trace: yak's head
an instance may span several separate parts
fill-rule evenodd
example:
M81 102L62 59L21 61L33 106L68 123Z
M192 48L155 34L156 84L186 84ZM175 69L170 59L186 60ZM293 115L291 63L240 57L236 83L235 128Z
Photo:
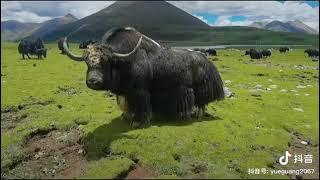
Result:
M114 72L110 69L114 66L111 65L117 60L121 61L120 59L127 57L134 53L138 49L140 45L142 40L142 35L138 42L131 52L124 54L118 53L113 51L111 47L105 44L101 43L96 43L88 45L87 49L85 49L82 56L78 56L72 53L69 49L67 45L67 38L64 39L63 44L63 49L70 59L77 61L82 61L86 62L88 68L87 71L86 83L89 88L96 90L107 90L111 81L112 81L114 76L112 73Z

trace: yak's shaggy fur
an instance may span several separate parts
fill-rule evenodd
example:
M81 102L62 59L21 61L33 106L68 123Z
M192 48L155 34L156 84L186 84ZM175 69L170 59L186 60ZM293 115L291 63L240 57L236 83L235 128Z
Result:
M144 123L148 122L153 114L182 118L187 118L191 116L192 109L194 106L202 108L209 103L213 101L220 100L224 98L223 84L220 76L214 64L205 57L202 53L191 51L160 47L159 44L132 28L115 28L106 33L101 42L92 45L92 49L88 48L86 55L88 67L87 84L91 73L95 76L99 75L104 81L99 90L108 90L126 99L122 102L127 102L127 113L132 115L134 121L139 121ZM125 57L112 56L112 52L123 53L132 52L141 36L143 37L142 41L138 49L132 55Z

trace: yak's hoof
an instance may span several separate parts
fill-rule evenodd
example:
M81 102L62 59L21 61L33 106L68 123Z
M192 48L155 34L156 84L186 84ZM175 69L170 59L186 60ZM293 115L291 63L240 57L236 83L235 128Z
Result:
M135 129L140 128L141 124L141 122L133 121L132 120L130 127L131 125L131 128Z
M150 126L150 121L131 121L130 126L132 126L130 127L134 129L141 128L145 128Z
M140 121L136 121L132 119L131 118L130 126L135 129L140 128L145 128L150 126L150 124L151 124L149 119L141 121L140 119Z

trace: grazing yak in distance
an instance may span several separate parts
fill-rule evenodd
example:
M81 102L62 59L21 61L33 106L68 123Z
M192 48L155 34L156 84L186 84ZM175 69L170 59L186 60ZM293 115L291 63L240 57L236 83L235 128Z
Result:
M63 42L64 38L60 38L62 39L59 39L58 43L58 47L61 52L61 54L65 54L63 47ZM69 49L69 44L67 41L67 46Z
M257 51L255 49L252 49L245 51L245 55L250 55L252 53L250 52Z
M319 58L319 50L312 49L308 49L303 52L308 54L308 57L317 58Z
M249 49L251 50L247 50L245 53L245 55L250 55L250 58L253 59L261 59L263 56L262 52L258 51L254 49Z
M271 55L271 51L269 50L262 50L262 55L265 57L270 57Z
M204 112L206 105L211 102L224 99L223 83L217 69L214 64L210 61L201 53L193 51L173 48L163 48L158 43L131 27L114 28L108 31L99 42L89 45L82 56L77 56L70 51L67 46L67 37L64 41L64 49L69 58L76 61L85 62L88 66L86 83L89 88L96 90L109 90L121 98L119 101L124 102L125 107L120 109L126 109L124 114L126 118L136 125L140 126L149 124L153 114L182 119L191 117L193 107L198 108L199 112Z
M79 49L87 49L88 45L93 44L96 42L97 41L95 41L91 39L83 42L79 45Z
M211 56L217 56L217 53L215 49L210 48L206 50L206 53Z
M253 59L261 59L263 57L262 52L258 51L254 51L250 52L250 58Z
M287 53L285 52L290 50L289 49L288 47L280 47L279 49L280 53Z
M27 55L28 59L30 59L29 53L31 55L37 55L38 57L38 59L42 59L42 55L44 57L46 57L47 53L47 49L44 46L43 42L39 37L36 41L32 42L30 42L26 40L21 40L18 46L18 50L19 54L22 54L22 58L25 59L24 55Z

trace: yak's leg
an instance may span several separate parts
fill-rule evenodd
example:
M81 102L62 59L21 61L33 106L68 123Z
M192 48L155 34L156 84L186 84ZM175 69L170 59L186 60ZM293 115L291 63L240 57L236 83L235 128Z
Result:
M129 112L128 102L127 98L123 96L118 96L117 94L116 99L117 103L120 108L121 111L123 112L122 117L125 120L130 122L130 124L133 117L133 114Z
M27 52L26 56L27 54L28 59L30 59L30 57Z
M202 118L203 117L207 114L206 111L206 105L202 105L200 106L196 106L193 113L194 113L193 116L194 117L198 119Z
M23 52L22 54L22 58L25 59L24 54Z
M140 89L142 90L136 90L132 91L128 97L129 113L129 114L133 114L133 116L131 122L131 126L134 127L138 127L142 125L144 125L148 126L152 117L152 107L150 101L150 94L148 91L144 90Z
M177 107L177 113L179 118L183 119L190 118L192 113L192 108L194 105L194 92L192 88L186 88L182 87L184 88L180 88L179 93L179 95L177 95L178 100Z

